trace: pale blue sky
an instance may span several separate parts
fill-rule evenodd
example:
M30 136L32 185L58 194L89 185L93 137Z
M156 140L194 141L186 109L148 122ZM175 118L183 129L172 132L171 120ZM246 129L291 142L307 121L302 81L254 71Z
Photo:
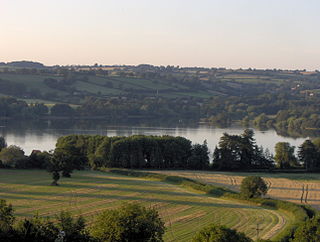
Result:
M46 64L132 64L147 63L157 65L169 65L244 68L250 67L259 68L307 69L311 70L320 69L320 0L314 0L89 0L0 0L0 61L25 60L41 61Z

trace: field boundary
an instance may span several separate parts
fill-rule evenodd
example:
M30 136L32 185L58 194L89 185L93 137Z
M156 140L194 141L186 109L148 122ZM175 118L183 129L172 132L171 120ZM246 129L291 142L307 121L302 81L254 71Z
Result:
M294 218L294 222L288 225L284 230L274 237L273 241L288 241L292 236L294 231L298 226L309 218L314 216L318 212L309 206L296 204L286 201L279 200L268 198L259 198L249 199L243 198L240 194L236 192L223 187L216 186L188 178L177 176L171 176L149 172L139 171L124 169L101 169L101 171L105 171L121 175L138 177L148 179L157 180L175 185L179 185L196 190L203 192L210 196L221 198L236 200L246 203L252 203L258 206L268 209L279 210L283 210L292 214Z

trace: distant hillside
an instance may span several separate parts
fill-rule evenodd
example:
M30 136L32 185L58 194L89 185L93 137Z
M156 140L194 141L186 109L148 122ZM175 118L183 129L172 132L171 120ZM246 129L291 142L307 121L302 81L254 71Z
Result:
M45 67L42 63L30 61L12 61L14 62L10 62L6 63L2 62L0 64L2 66L14 67L21 68L43 68Z
M255 96L268 93L282 93L288 91L299 93L306 90L314 95L318 94L320 88L319 81L320 75L316 72L308 73L303 71L263 70L250 69L246 70L235 70L220 68L182 68L170 66L153 66L149 65L127 66L64 66L46 67L41 63L29 61L16 61L0 65L0 95L7 95L30 100L37 99L46 102L61 102L73 104L81 104L89 97L101 98L124 97L150 98L185 99L193 98L197 100L208 99L212 97L234 97Z

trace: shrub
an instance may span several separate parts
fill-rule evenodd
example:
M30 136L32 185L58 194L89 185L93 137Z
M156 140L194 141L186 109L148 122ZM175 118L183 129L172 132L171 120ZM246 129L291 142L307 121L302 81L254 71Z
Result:
M26 165L27 160L23 150L20 147L13 145L10 146L2 149L0 153L0 160L2 161L2 165L5 167L16 168L24 168Z
M294 239L291 241L296 242L303 242L316 241L320 241L320 217L318 216L315 217L311 219L309 219L299 227L297 229L294 234Z
M236 230L230 229L223 226L211 225L204 228L200 231L194 236L192 241L195 242L221 242L226 241L233 242L231 241L244 242L249 242L253 241L249 238L245 236L245 234L237 232Z
M265 182L261 177L255 176L251 176L244 178L241 184L240 191L241 189L241 195L246 198L250 198L261 197L261 196L266 194L268 189L268 188Z
M92 235L99 241L108 241L119 242L128 241L132 242L157 241L163 241L162 237L164 233L164 223L160 218L157 211L153 209L148 209L137 204L128 204L123 206L118 209L112 210L108 210L99 215L91 231Z

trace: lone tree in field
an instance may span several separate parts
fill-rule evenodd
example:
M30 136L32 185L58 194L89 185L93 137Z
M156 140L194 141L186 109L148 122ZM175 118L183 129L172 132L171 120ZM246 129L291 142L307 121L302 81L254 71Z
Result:
M235 241L240 242L249 242L253 241L244 234L245 233L240 233L235 230L224 227L224 226L211 225L209 226L204 228L195 235L192 240L194 242L220 242L227 241L231 242Z
M136 242L144 242L155 241L153 242L163 241L162 237L164 233L164 222L161 220L157 211L153 209L148 209L138 204L129 204L123 206L118 209L112 210L108 210L99 215L92 229L92 233L93 237L100 241L106 241L121 242L125 241Z
M58 181L60 178L60 173L62 169L61 168L60 162L52 157L51 156L47 164L47 171L52 174L52 178L53 180L51 184L53 186L57 186L58 184L59 186Z
M244 178L241 184L240 191L241 189L241 195L246 198L250 198L261 197L261 196L266 194L268 189L267 185L264 180L260 177L256 176L249 176L245 178Z

